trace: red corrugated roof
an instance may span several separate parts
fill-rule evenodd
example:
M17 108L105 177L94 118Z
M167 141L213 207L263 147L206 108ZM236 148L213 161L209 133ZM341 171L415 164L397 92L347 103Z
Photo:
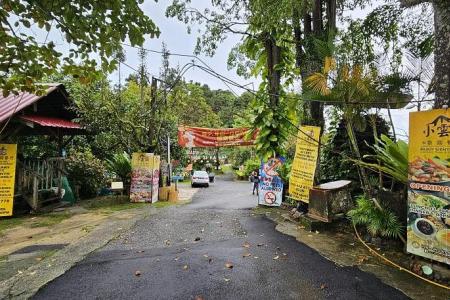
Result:
M49 88L47 89L45 95L39 96L25 92L20 93L17 95L11 94L4 98L0 89L0 122L5 120L17 113L26 107L32 104L53 91L58 88L62 84L49 84Z
M32 115L27 115L29 116L20 116L21 119L35 123L42 126L49 127L63 128L78 129L82 129L81 125L67 120L57 118Z

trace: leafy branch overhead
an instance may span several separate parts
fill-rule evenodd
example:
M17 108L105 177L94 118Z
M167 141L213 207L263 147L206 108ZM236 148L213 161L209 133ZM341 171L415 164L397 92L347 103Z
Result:
M153 22L142 10L139 5L144 1L125 1L119 0L97 1L75 1L55 0L33 1L5 0L0 3L0 22L1 26L0 35L0 87L5 95L12 91L36 91L35 83L39 82L45 77L60 71L79 78L81 82L88 82L100 73L99 66L105 72L110 72L116 69L118 62L115 58L116 54L122 52L122 43L128 39L132 45L143 45L146 34L153 38L159 35L159 30ZM50 39L51 33L62 37L65 43L61 48ZM100 63L93 57L95 52Z

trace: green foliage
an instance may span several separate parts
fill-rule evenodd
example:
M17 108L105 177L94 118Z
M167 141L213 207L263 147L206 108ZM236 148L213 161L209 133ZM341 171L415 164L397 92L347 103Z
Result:
M353 157L352 151L348 141L347 131L345 127L345 122L342 118L342 114L335 110L331 110L331 114L329 132L324 136L320 156L320 181L324 182L334 180L346 179L358 182L359 179L356 164L348 158ZM363 116L362 121L367 125L362 127L363 130L355 132L358 147L362 156L374 154L374 149L369 146L375 144L373 122L370 122L370 116ZM389 126L383 118L376 116L376 131L379 135L383 134L385 135L389 134Z
M80 186L79 193L81 198L89 198L97 195L98 190L100 189L105 182L106 169L102 161L97 158L87 149L82 149L71 152L66 160L66 166L69 182L74 186Z
M132 167L131 166L131 160L129 155L125 152L121 153L114 154L112 158L106 160L106 166L108 170L118 176L124 184L128 184L130 183Z
M97 60L91 56L94 52L100 59L102 71L110 72L116 69L118 62L115 58L117 53L122 53L122 42L128 40L133 45L143 45L146 35L153 37L159 35L159 30L149 17L140 8L141 1L125 1L119 0L97 1L71 1L59 0L31 1L5 0L0 3L0 54L0 87L4 94L19 90L33 92L40 88L34 84L41 81L45 77L60 71L75 76L83 82L87 82L99 75ZM61 34L68 48L64 53L56 47L55 41L49 39L50 32ZM46 36L45 40L36 40L36 31Z
M168 112L175 117L176 123L182 125L204 127L220 127L220 118L213 110L205 98L204 91L199 84L191 83L180 83L168 97Z
M241 170L236 170L234 171L238 178L242 180L247 180L250 175L253 171L257 171L260 167L261 163L259 159L255 157L256 158L251 158L247 160L243 163L243 169ZM234 168L240 168L238 167L242 165L235 165Z
M292 160L286 160L278 170L279 175L285 184L289 184L290 177L291 173L292 165Z
M408 144L401 140L395 142L385 135L381 135L381 138L372 147L376 155L366 155L363 157L380 163L372 163L364 161L354 161L362 166L373 170L380 171L390 176L400 182L406 184L408 180Z
M364 196L359 196L356 200L356 208L349 211L348 215L354 225L364 225L372 236L377 236L393 238L399 238L403 232L403 228L398 219L393 213L385 208L381 209L375 205L375 203Z

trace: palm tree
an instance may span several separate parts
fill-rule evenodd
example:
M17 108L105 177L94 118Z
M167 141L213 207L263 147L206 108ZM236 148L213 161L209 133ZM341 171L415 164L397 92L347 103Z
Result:
M306 79L305 84L312 93L316 100L337 106L341 109L345 123L352 151L355 157L360 161L362 157L355 135L355 127L360 127L362 120L361 113L370 107L369 103L375 99L376 92L375 87L376 77L374 73L365 70L362 66L358 65L350 66L346 64L336 68L336 64L333 58L327 56L322 72L315 73ZM368 177L364 168L358 167L359 176L365 193L371 195L371 188Z

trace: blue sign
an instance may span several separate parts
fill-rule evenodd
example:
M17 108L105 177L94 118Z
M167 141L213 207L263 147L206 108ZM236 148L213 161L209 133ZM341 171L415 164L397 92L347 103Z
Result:
M271 158L266 162L261 162L260 170L259 193L258 200L258 204L262 205L271 206L280 206L282 201L283 189L283 182L279 175L279 169L282 165L284 163L284 159L280 157L274 157L276 158Z

